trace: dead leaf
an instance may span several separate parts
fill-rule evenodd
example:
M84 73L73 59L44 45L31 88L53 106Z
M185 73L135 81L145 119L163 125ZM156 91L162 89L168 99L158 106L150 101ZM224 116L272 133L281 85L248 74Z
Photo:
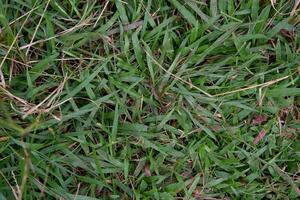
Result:
M265 115L257 115L259 116L255 116L253 120L252 118L252 125L259 125L267 121L268 119L269 118Z
M287 121L289 113L291 112L290 108L284 108L282 109L281 109L279 114L280 122L283 124Z
M281 135L284 137L291 139L295 139L300 132L300 129L298 129L287 127L288 128L284 129Z
M161 101L160 97L157 93L155 87L154 88L153 84L151 80L149 80L149 85L151 89L151 92L157 101Z
M151 176L151 173L149 164L146 164L144 170L146 176L149 177Z
M195 190L193 192L193 197L198 198L202 197L201 196L201 194L202 190L201 187L197 186Z
M280 31L282 35L286 37L292 41L295 39L295 35L293 31L290 31L286 29L283 29Z
M0 137L0 142L5 141L9 139L9 137L3 136L5 137Z
M293 8L290 14L290 16L294 16L300 3L300 0L295 0L295 3Z
M265 137L266 133L267 132L263 129L264 130L261 130L257 136L255 138L253 142L255 145Z

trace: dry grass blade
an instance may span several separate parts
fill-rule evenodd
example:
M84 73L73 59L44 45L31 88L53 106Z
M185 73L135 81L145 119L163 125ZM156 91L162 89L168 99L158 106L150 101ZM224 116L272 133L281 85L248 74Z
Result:
M245 91L252 89L258 88L262 87L263 88L274 84L289 78L299 71L298 69L297 71L289 75L273 80L263 83L242 88L235 90L226 92L213 95L213 97L217 97L235 93Z
M2 71L2 67L7 58L9 54L16 42L20 34L31 14L35 8L33 8L27 16L25 20L19 30L13 41L10 46L7 52L2 60L0 64L0 79L2 87L6 87L5 79Z
M271 3L273 7L274 7L277 1L278 0L271 0Z
M94 29L96 27L98 22L102 16L105 10L109 3L109 1L106 1L106 2L103 9L102 10L95 23L93 27Z
M78 29L78 28L82 28L82 27L90 25L89 23L88 23L90 19L88 17L88 19L83 21L71 28L63 31L61 32L60 32L54 36L44 39L39 40L34 42L33 43L24 45L20 47L20 50L22 50L30 47L34 45L48 41L62 36L72 32Z
M34 39L39 28L41 24L42 20L43 19L49 4L51 0L48 0L48 1L42 14L42 15L34 32L28 48L26 52L26 56L28 55L30 48L31 45Z
M143 25L144 21L145 20L142 20L138 21L128 24L123 27L124 31L128 31L133 30ZM107 32L107 36L110 36L116 34L120 32L120 28L116 28L112 29ZM159 16L155 16L154 15L154 14L151 15L150 13L150 16L153 16L155 17L152 17L153 20L159 18Z
M100 61L104 61L105 59L106 58L101 58L85 57L77 57L79 58L73 57L75 58L62 58L52 60L54 61L72 61L81 60ZM28 65L29 64L37 63L40 61L38 60L30 60L32 61L28 61L27 64L23 63L19 63L30 67L32 66Z
M290 16L294 16L296 13L300 3L300 0L295 0L295 3L293 8L290 14Z
M153 61L154 62L164 71L172 76L176 79L179 80L184 83L189 85L191 87L199 91L209 97L213 97L214 96L206 92L200 88L189 82L185 80L180 77L179 77L172 73L162 67L160 63L155 60L147 51L146 49L145 51L146 53Z
M30 0L0 0L0 25L5 29L0 35L0 64L5 57L0 76L1 82L5 77L6 87L0 86L0 199L61 199L94 200L103 198L116 199L235 199L297 199L300 155L298 141L300 121L300 95L299 40L300 0L254 0L250 1L194 0L147 0L143 1L105 0L96 1L88 0ZM27 16L29 17L20 34L17 34Z
M38 104L36 105L32 104L21 98L14 95L4 88L5 87L0 86L0 90L8 97L12 100L16 100L18 102L22 104L22 107L24 111L23 118L22 116L23 119L27 117L27 116L37 112L42 112L46 113L53 109L61 105L69 100L69 99L66 100L60 103L53 105L56 102L54 102L58 95L62 92L64 85L67 80L67 76L65 76L65 77L61 84L50 94L42 101ZM43 104L46 109L39 109Z
M126 25L123 27L124 31L127 31L135 29L142 25L143 25L144 21L145 20L142 20ZM113 35L116 34L120 32L120 28L115 28L107 32L107 36Z
M266 133L266 131L265 130L261 130L257 136L255 138L253 142L255 145L265 137Z
M15 199L17 200L18 198L19 200L18 195L18 191L16 191L7 179L1 171L0 170L0 174L4 179L7 183L11 189Z
M36 112L37 110L38 112L39 107L40 107L48 101L48 102L45 107L49 107L53 102L58 95L60 94L63 89L64 86L67 79L67 76L65 76L63 82L51 93L42 101L37 105L33 107L24 114L22 118L25 119L27 116L32 114ZM47 100L51 99L50 100L50 101Z
M1 86L6 87L4 75L3 74L1 68L0 69L0 80L1 84L0 82Z
M4 88L5 87L0 86L0 90L8 97L13 100L15 100L24 105L27 105L28 107L29 103L27 101L21 98L14 95Z
M39 8L41 6L39 5L37 6L31 10L25 13L19 17L14 20L8 23L10 24L8 25L12 25L24 17L31 14L31 12L32 12Z

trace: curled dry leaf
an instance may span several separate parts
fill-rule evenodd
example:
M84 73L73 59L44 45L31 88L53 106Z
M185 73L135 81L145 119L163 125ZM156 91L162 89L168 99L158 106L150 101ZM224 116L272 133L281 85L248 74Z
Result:
M252 125L259 125L267 121L268 119L269 118L265 115L259 115L255 117L252 119Z
M266 132L263 128L263 130L261 130L257 136L255 138L253 142L255 144L256 144L264 138L266 134Z

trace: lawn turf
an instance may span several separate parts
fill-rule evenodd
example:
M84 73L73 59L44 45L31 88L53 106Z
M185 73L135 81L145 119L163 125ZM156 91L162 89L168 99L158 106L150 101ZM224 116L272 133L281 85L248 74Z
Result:
M1 0L0 8L0 200L63 199L69 200L122 199L267 199L297 199L300 194L300 51L300 14L297 1L277 0L125 0L104 1L89 0Z

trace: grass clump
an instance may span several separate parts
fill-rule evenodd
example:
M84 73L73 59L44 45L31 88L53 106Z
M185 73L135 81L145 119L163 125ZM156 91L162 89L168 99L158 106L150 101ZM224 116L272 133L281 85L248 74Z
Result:
M226 1L162 0L95 1L71 0L62 1L52 0L5 0L0 2L0 151L0 199L75 199L80 200L111 199L297 199L300 194L300 170L299 166L300 156L299 134L300 126L300 107L299 52L300 46L298 1L230 0Z

